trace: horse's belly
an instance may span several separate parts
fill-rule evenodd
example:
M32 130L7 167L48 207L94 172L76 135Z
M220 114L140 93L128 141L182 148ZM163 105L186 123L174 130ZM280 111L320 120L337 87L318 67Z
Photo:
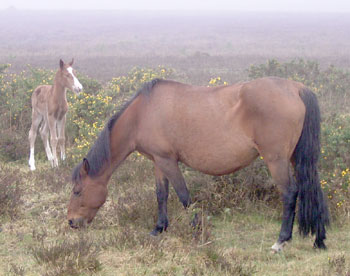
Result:
M256 149L250 145L247 144L238 146L233 144L229 145L218 145L210 146L205 148L201 147L195 147L190 150L184 151L179 152L179 160L190 167L197 170L207 174L214 175L222 175L231 173L240 169L250 164L258 155L258 153Z

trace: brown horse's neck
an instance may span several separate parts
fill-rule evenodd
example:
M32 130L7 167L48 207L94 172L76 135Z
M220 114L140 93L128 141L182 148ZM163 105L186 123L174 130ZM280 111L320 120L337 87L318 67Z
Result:
M52 96L57 100L55 101L62 102L67 102L66 96L66 92L67 90L64 85L61 84L61 79L60 81L61 76L59 70L56 74L52 88Z
M135 139L137 128L137 122L140 103L140 96L133 101L130 105L120 116L114 124L109 134L110 136L110 162L105 165L103 169L103 173L99 175L107 182L107 183L113 173L120 165L135 149Z

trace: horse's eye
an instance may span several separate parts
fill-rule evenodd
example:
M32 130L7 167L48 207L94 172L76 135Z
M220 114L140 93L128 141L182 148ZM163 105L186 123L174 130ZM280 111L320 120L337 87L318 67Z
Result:
M80 196L81 195L81 191L75 191L72 193L76 196Z

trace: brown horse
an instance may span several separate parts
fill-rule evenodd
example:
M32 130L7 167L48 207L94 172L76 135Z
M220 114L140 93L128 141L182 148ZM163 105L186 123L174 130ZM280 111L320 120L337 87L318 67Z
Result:
M32 95L32 124L29 132L30 152L29 165L31 170L35 170L34 148L38 127L43 119L43 123L40 128L40 132L48 159L53 167L57 167L58 165L57 151L56 150L57 144L59 144L61 152L61 159L65 160L65 131L66 113L68 109L68 105L66 97L66 91L69 89L77 94L82 90L82 86L76 76L72 67L74 60L73 60L68 64L66 64L60 59L60 67L55 76L54 83L53 85L39 85L34 91ZM49 131L50 133L51 142L52 152L49 143Z
M155 235L167 229L168 225L167 211L168 181L171 182L182 204L186 207L190 204L190 196L183 177L178 166L179 161L190 167L210 175L222 175L231 173L246 166L259 156L263 156L272 176L281 192L283 201L283 221L278 241L271 247L275 251L280 251L287 241L291 239L297 198L299 194L299 218L300 234L316 234L315 247L325 248L324 240L326 236L325 226L328 222L328 210L324 200L318 177L317 165L320 148L320 114L316 96L301 83L278 78L263 78L248 82L212 88L192 86L172 81L156 80L146 84L124 108L111 118L84 160L75 168L72 178L74 185L68 208L68 221L70 226L74 228L90 223L107 198L107 184L113 172L131 152L137 151L154 161L158 207L158 220L151 234Z

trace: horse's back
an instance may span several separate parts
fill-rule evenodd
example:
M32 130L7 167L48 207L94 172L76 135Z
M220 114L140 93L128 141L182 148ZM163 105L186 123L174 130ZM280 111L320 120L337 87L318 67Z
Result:
M34 90L32 96L32 108L39 112L39 113L43 113L47 107L46 106L50 90L52 89L52 85L38 85Z

